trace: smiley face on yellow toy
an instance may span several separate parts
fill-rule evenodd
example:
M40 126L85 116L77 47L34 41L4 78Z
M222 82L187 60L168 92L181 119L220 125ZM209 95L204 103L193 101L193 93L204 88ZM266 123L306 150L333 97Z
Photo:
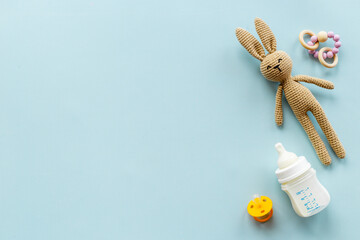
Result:
M256 221L261 222L265 222L269 220L272 217L273 213L272 205L272 201L269 197L263 196L255 195L253 200L250 201L247 207L247 211Z

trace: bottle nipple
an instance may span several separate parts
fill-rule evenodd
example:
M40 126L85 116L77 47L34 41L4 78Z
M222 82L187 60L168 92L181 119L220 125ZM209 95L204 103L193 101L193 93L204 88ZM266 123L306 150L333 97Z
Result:
M278 143L274 145L279 155L278 162L277 161L279 169L282 169L287 167L291 165L297 161L298 156L294 153L286 151L284 147L281 143Z

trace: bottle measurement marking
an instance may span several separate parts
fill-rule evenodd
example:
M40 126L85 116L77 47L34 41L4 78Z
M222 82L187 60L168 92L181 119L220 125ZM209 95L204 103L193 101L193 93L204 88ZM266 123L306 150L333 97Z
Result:
M303 203L306 208L308 213L312 212L320 208L320 207L317 202L315 197L312 197L313 195L309 187L308 187L305 189L301 190L297 192L296 191L296 195L300 197L300 200L304 202L305 203Z

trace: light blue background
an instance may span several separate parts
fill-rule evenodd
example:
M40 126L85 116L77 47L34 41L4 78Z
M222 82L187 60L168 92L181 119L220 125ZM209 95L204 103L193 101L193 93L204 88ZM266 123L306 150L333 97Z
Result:
M0 240L23 240L120 239L124 240L311 239L349 239L357 234L360 196L359 173L360 165L359 126L360 83L358 75L360 1L216 1L212 0L184 1L48 0L2 1L0 6ZM261 17L270 25L278 41L278 48L287 51L293 59L293 74L306 74L334 81L335 90L329 91L307 84L324 108L347 151L346 160L336 159L332 151L333 163L330 167L322 166L304 132L284 101L284 127L278 128L274 122L274 104L276 84L265 80L259 72L259 62L250 56L238 42L234 32L236 27L243 27L255 34L254 17ZM277 154L273 146L278 141L297 154L306 156L316 170L319 178L333 197L328 208L318 215L305 219L298 217L292 209L288 197L282 192L275 176ZM339 65L333 69L326 69L308 55L298 42L298 33L304 29L333 31L341 35L343 44L339 56ZM246 213L246 206L254 193L269 196L274 202L274 215L270 223L258 224Z

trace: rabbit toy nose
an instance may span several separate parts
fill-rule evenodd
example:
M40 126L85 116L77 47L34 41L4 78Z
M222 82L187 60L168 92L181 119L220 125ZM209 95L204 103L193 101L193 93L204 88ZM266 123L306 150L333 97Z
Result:
M278 69L281 73L281 69L279 68L280 64L279 64L274 67L272 68L274 69Z

